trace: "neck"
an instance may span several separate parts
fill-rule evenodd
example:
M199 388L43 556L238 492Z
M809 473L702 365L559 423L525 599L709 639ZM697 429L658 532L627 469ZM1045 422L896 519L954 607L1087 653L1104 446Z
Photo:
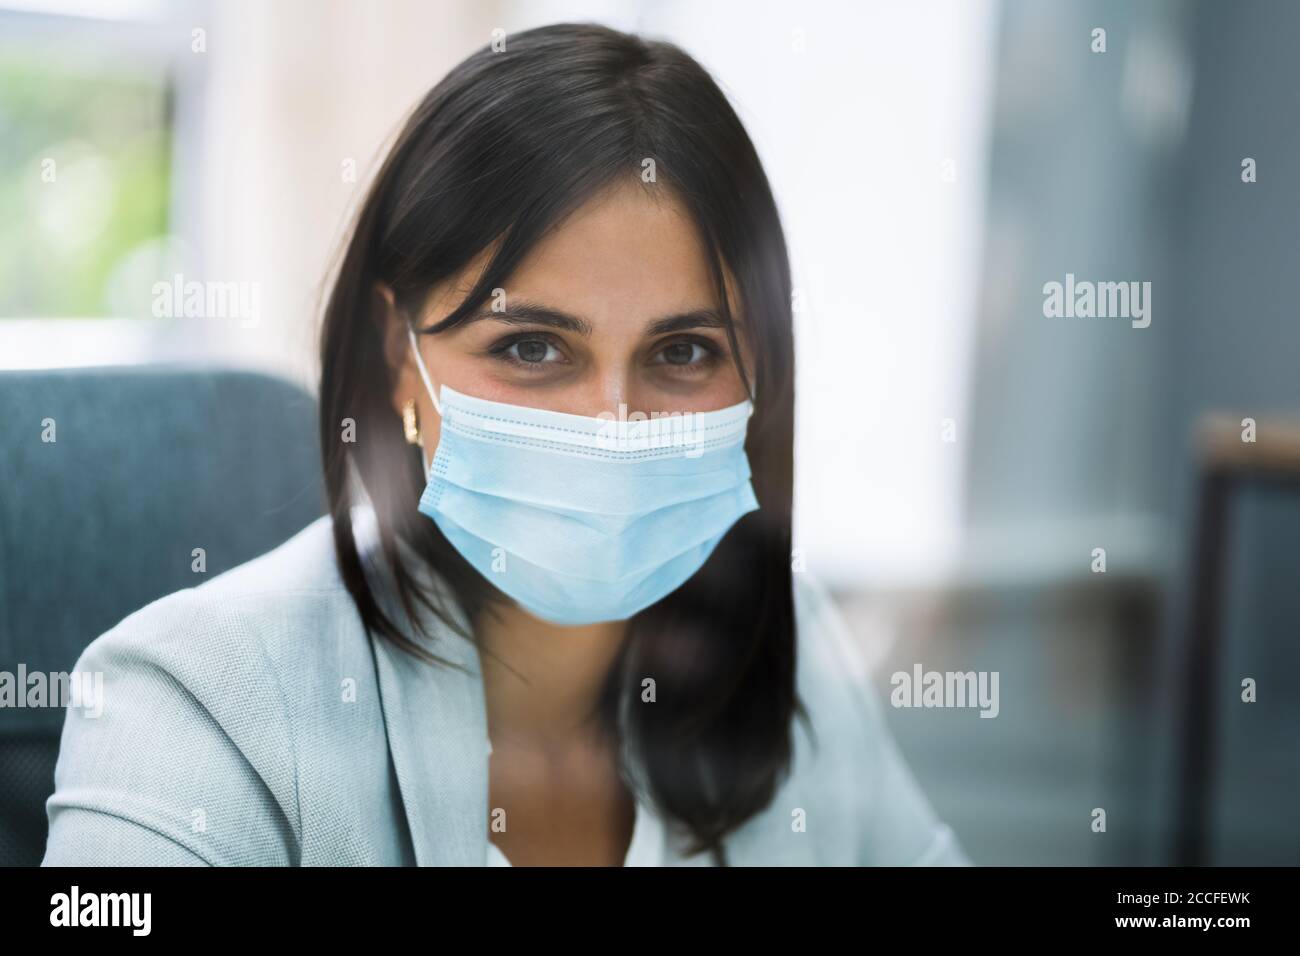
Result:
M604 684L626 634L627 622L619 621L577 626L556 625L539 619L511 604L484 614L476 623L485 689L489 737L495 742L553 751L597 739L600 729L594 718Z

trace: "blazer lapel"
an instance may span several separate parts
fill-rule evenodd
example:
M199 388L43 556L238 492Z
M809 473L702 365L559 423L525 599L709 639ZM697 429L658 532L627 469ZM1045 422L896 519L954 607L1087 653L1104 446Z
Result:
M471 672L420 662L385 639L372 638L387 736L418 866L480 866L486 864L488 845L488 741L484 692L477 648L456 634L441 632L435 652ZM772 803L724 840L730 866L813 866L819 863L814 830L820 822L806 798L800 774L792 774L778 790ZM808 812L808 832L795 832L790 824L796 807Z
M418 866L477 866L486 864L488 813L488 740L483 685L477 648L462 637L438 628L439 638L432 652L465 668L468 672L418 660L386 639L376 636L372 640L387 736Z
M485 699L477 648L461 637L440 629L435 652L469 671L454 670L443 665L423 663L383 638L372 638L387 736L418 866L480 866L486 864L488 844L488 742ZM730 866L813 866L819 863L814 830L820 823L803 790L800 774L788 777L770 805L724 840ZM792 811L802 807L809 815L807 833L792 830Z
M480 866L487 862L488 790L488 741L485 696L477 647L442 624L417 604L425 632L435 637L431 652L461 668L422 661L380 636L370 635L388 743L418 866ZM399 604L379 542L376 515L369 503L352 508L354 539L378 601L409 637L415 630ZM434 592L444 607L455 608L454 599L441 580L409 546L399 540L398 547L421 586Z

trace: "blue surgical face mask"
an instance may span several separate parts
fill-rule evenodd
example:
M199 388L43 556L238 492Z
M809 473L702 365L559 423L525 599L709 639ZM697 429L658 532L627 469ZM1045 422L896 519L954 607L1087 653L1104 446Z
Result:
M629 421L627 415L590 417L494 402L465 395L444 385L436 392L421 357L414 332L407 328L417 365L441 421L440 437L418 510L433 520L460 554L496 587L538 618L567 625L626 619L677 589L702 566L726 532L744 515L759 508L743 443L753 405L749 400L722 410Z

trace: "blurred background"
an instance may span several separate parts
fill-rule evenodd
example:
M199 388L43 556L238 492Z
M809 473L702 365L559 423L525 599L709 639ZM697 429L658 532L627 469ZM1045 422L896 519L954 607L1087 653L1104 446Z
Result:
M1300 230L1298 5L1155 0L809 2L555 2L0 0L0 371L5 448L42 417L13 383L82 382L97 366L197 367L267 374L313 391L319 303L349 217L408 110L454 64L493 37L560 20L593 20L678 42L716 75L748 127L774 185L792 251L798 348L797 563L833 587L881 696L898 670L987 671L1000 675L999 717L980 720L978 710L884 708L892 730L930 797L977 864L1300 863L1300 322L1292 282ZM69 669L83 645L138 604L189 582L132 570L117 605L86 593L84 607L61 607L59 648L23 623L47 614L28 579L62 575L68 549L53 532L31 533L35 472L13 455L0 490L0 670L34 659ZM28 790L0 789L0 855L26 860L43 843L42 816L14 824L52 770L49 715L0 713L0 777L21 764ZM1150 326L1136 329L1127 319L1046 317L1045 282L1150 282ZM159 317L156 283L222 283L246 296L238 317ZM215 414L255 432L237 377L158 441L194 442ZM317 501L302 494L261 531L281 539L309 520ZM213 551L210 574L254 555L266 543L249 539ZM314 450L284 442L257 452L315 468ZM1242 442L1243 418L1255 422L1255 442ZM215 500L233 485L203 486Z

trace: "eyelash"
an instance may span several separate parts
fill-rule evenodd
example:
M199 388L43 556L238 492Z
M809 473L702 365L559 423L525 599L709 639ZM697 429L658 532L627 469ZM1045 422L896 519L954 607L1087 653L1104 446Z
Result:
M516 345L530 341L540 341L559 352L564 352L559 341L546 333L525 332L505 337L488 348L489 355L516 368L538 370L555 362L527 362L509 353ZM699 346L706 354L696 362L684 364L659 362L653 364L665 365L680 371L690 372L710 367L722 357L722 352L712 340L698 336L684 336L662 344L655 354L660 356L664 349L676 345L688 344Z

